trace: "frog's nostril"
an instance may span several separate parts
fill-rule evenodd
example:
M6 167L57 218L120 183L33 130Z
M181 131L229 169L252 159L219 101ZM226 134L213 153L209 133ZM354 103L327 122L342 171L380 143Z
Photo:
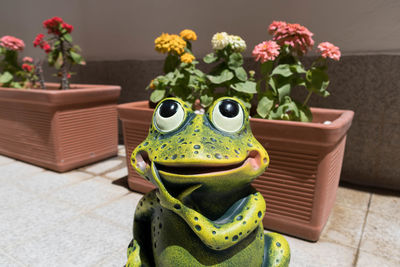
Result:
M151 163L147 152L142 150L142 151L137 152L135 159L136 159L136 167L143 172L145 172L147 165L148 167Z
M257 150L253 150L249 152L248 157L253 168L255 169L259 169L262 164L261 156L259 152Z

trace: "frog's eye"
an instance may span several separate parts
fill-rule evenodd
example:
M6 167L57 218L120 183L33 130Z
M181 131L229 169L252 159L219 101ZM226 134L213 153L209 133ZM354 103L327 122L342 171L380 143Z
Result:
M216 104L212 112L212 122L217 129L227 132L232 133L240 130L243 125L244 119L244 113L241 105L237 102L231 99L224 99Z
M157 109L154 116L154 123L157 128L158 129L163 132L169 132L174 130L178 128L182 123L185 117L185 113L180 103L174 100L169 99L162 102Z

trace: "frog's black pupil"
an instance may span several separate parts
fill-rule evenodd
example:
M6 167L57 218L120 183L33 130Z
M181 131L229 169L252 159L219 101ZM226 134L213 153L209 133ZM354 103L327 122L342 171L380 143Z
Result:
M231 118L236 117L239 112L239 104L236 102L232 100L226 99L227 100L223 100L219 106L219 110L222 115L226 117Z
M171 117L172 116L176 113L178 108L178 104L176 101L170 100L165 100L160 107L160 111L159 112L162 117L167 118Z

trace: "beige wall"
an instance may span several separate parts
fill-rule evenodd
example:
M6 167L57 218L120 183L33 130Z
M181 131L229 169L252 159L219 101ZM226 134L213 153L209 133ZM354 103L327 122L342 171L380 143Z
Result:
M245 1L233 0L113 0L1 0L0 21L0 36L8 34L21 38L27 43L26 55L42 56L42 52L32 47L31 43L37 33L44 32L41 25L43 20L57 15L76 27L72 37L84 50L83 54L89 60L117 60L162 58L153 50L153 39L163 32L176 33L185 28L195 29L200 39L194 44L194 50L198 57L210 52L210 39L215 32L222 31L242 36L248 44L247 55L254 45L269 38L267 27L272 20L284 20L290 22L297 22L306 26L315 34L315 42L329 41L339 46L344 54L387 53L400 55L400 0L341 0L333 1L291 0L261 1L249 0Z

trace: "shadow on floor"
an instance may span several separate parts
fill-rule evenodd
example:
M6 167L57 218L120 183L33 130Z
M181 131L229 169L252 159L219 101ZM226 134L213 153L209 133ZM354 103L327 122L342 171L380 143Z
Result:
M129 190L131 190L128 185L128 176L124 176L126 177L123 177L113 181L112 184L115 185L124 187Z

